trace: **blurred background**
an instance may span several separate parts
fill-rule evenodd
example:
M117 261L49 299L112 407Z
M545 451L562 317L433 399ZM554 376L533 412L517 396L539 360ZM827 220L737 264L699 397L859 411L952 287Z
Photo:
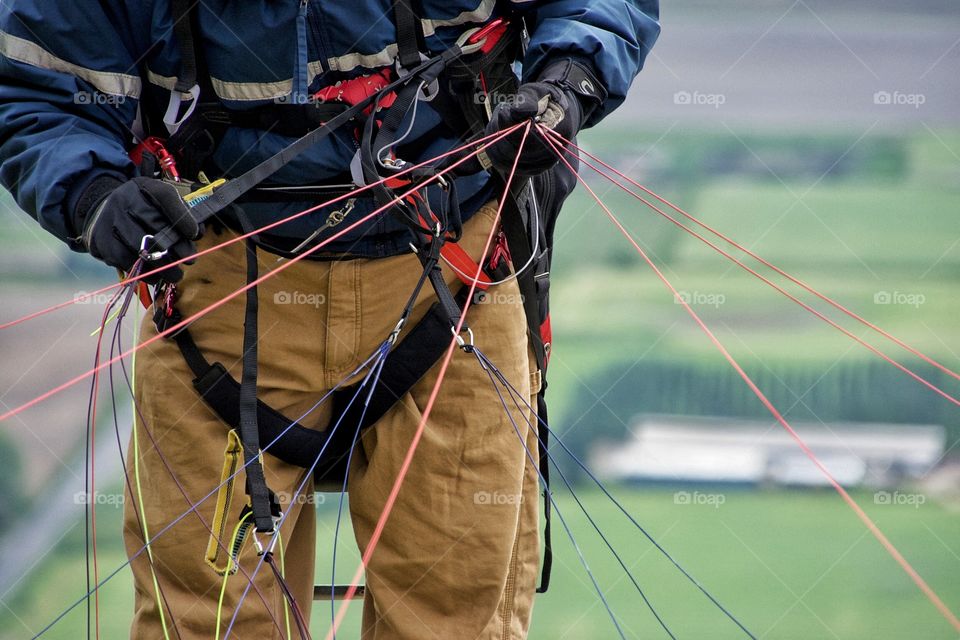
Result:
M954 0L800 0L676 1L664 3L662 36L626 105L581 141L588 150L757 253L947 366L960 370L960 18ZM551 420L567 447L588 462L642 525L760 638L952 639L958 637L820 476L583 189L579 190L566 206L558 227L553 276L554 343L550 375ZM960 409L771 289L617 188L587 171L583 174L680 292L838 478L952 609L960 609ZM88 389L80 385L9 421L0 432L0 638L30 637L84 593L83 435ZM0 322L110 283L113 275L86 257L71 254L0 193ZM645 540L559 448L560 468L678 638L735 638L743 636ZM94 337L105 299L97 299L0 333L0 408L12 408L92 366ZM554 526L556 557L551 590L537 601L531 639L616 638L616 634L562 527ZM630 638L666 637L561 482L556 482L558 503L610 604ZM122 477L112 416L102 411L97 448L99 557L102 576L123 563L119 532ZM874 334L780 277L778 284L952 394L960 392L958 381ZM105 637L123 637L130 621L131 576L121 571L100 595ZM328 579L336 496L319 496L318 582ZM81 607L62 620L46 637L80 638L85 618ZM349 531L340 549L345 582L356 565ZM126 448L128 403L120 401L119 435ZM322 630L329 608L316 606L313 627ZM342 637L356 637L357 606Z

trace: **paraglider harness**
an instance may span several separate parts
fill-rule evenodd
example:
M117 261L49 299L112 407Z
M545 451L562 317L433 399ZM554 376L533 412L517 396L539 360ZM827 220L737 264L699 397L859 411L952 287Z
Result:
M181 69L165 115L149 108L150 100L143 100L142 122L148 135L158 134L179 108L180 97L192 93L191 110L166 141L150 136L131 153L144 175L199 177L226 129L231 125L266 130L299 138L280 152L236 178L201 189L204 197L195 199L190 213L201 223L218 221L217 214L229 207L246 234L254 230L235 202L257 198L306 200L319 194L273 188L258 195L257 186L299 154L349 123L363 122L359 138L361 168L366 184L380 183L384 169L402 170L405 162L383 163L379 152L396 144L405 118L426 87L450 129L480 136L494 104L515 92L519 82L512 68L522 49L522 21L497 20L468 32L453 47L433 57L424 54L422 22L409 0L392 1L398 36L398 79L386 71L341 82L321 91L307 104L272 105L246 110L231 110L219 103L196 40L199 2L173 0L175 33L180 50ZM246 468L249 519L261 534L274 531L280 512L279 501L267 485L259 458L261 443L268 442L270 453L286 463L314 469L318 483L342 482L357 430L305 428L256 398L257 360L257 287L252 285L246 293L241 381L235 380L221 363L207 361L186 327L172 335L194 376L193 385L209 407L238 435ZM393 349L364 410L362 403L351 403L356 387L339 388L332 396L333 415L363 431L378 421L438 362L460 317L466 286L455 296L444 282L439 265L441 256L465 267L465 273L476 274L480 268L456 245L461 229L454 181L444 181L449 215L437 226L424 198L411 197L396 202L390 210L409 225L420 242L417 253L439 300ZM517 274L531 345L542 378L536 406L540 418L547 423L544 373L550 356L551 332L548 306L550 251L556 215L575 182L569 172L556 168L532 179L516 180L504 204L499 250L485 267L476 291L481 296L489 285L509 275L509 263L528 266ZM160 332L180 322L175 285L160 283L154 297L154 321ZM437 174L437 167L412 170L402 179L386 181L370 189L379 206L395 201L394 187L415 185ZM539 593L548 589L552 561L549 488L544 488L544 551ZM247 239L247 282L258 279L256 254L258 235ZM548 482L547 428L539 427L541 475ZM154 236L152 250L164 250L174 238L165 231ZM493 185L505 190L505 179L493 172ZM216 545L210 546L207 561L215 567Z

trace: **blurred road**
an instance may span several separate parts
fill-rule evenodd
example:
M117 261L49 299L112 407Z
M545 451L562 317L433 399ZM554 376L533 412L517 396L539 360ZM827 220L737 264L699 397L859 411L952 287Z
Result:
M609 121L686 126L723 129L724 124L809 129L863 128L876 124L878 130L902 127L960 125L960 13L955 2L902 2L850 0L831 2L792 0L742 0L722 3L664 2L662 6L662 34L625 107L614 114Z

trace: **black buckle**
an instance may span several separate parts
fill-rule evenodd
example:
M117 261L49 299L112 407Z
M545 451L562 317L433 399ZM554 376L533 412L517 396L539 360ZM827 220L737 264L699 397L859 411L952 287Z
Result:
M155 304L153 319L154 324L158 332L162 333L171 327L175 326L183 320L182 316L178 310L174 309L169 313L161 306ZM186 327L181 327L179 330L166 335L166 338L172 338Z
M183 318L182 314L178 311L174 305L176 294L176 284L172 283L163 283L157 288L154 301L154 307L153 322L158 332L162 333L182 322ZM165 336L168 338L173 338L187 326L184 326L176 331Z

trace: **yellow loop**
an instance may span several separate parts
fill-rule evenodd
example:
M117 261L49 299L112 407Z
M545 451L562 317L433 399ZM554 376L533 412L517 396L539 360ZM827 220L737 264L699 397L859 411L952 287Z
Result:
M224 535L227 531L227 517L230 511L235 483L235 477L242 459L242 445L236 430L229 430L227 436L227 444L224 454L224 461L211 531L205 555L205 561L215 572L221 575L234 572L235 568L232 557L228 557L222 567L219 563L224 548L232 549L231 541L224 541Z

